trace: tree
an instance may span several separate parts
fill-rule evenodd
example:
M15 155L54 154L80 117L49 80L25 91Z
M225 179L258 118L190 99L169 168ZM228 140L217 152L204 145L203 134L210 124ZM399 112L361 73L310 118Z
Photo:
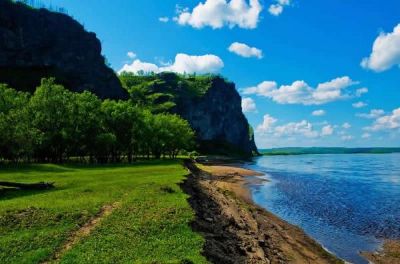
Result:
M37 89L31 98L28 106L32 116L32 125L34 129L38 131L39 136L36 148L36 156L43 161L49 160L53 162L60 162L62 161L68 145L71 141L71 130L73 118L72 115L72 108L73 94L61 86L56 84L54 78L42 79L41 84Z
M71 119L68 133L70 142L69 142L67 151L70 156L73 155L81 157L89 156L92 161L96 150L96 138L99 133L101 133L101 121L102 117L101 112L101 101L97 96L87 91L80 93L74 93L71 102Z
M27 93L19 92L0 84L0 153L0 157L11 160L17 160L32 154L35 135L32 129L31 130L29 113L26 107L29 100L29 94Z

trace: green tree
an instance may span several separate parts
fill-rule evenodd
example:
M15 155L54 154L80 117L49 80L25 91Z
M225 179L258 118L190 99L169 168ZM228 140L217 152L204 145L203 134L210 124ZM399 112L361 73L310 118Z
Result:
M29 99L29 93L18 92L13 89L9 88L5 85L0 85L0 158L12 160L16 161L17 160L31 155L33 150L33 145L35 138L35 134L31 127L29 113L26 106L27 106Z
M63 159L68 145L71 141L72 113L73 115L72 109L73 93L63 88L63 86L56 84L54 78L42 79L41 84L37 89L31 98L29 104L29 109L32 115L32 124L34 129L38 131L39 136L36 148L36 155L40 160L44 161L48 160L54 162L61 162Z
M68 133L69 137L68 154L80 157L82 158L88 155L92 161L96 150L96 136L101 133L101 122L102 118L101 109L101 101L97 96L87 91L80 93L74 93L71 102L71 119Z

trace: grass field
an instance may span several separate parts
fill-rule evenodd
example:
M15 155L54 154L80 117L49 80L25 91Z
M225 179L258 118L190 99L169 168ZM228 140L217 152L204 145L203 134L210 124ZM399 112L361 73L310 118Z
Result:
M103 206L118 203L118 207L109 215L104 218L89 235L79 240L72 248L61 254L60 259L52 262L69 263L207 263L201 252L204 242L202 237L191 230L189 224L194 214L187 201L187 195L183 193L177 184L182 181L187 173L179 161L154 161L134 165L92 166L31 165L20 168L0 168L0 181L35 182L42 181L55 182L56 189L47 191L10 191L0 194L0 263L40 263L50 259L56 254L78 229L98 214Z

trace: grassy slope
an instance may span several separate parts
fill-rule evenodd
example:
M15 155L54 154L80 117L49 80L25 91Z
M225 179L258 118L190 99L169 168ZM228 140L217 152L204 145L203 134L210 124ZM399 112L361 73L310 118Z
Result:
M29 192L9 192L0 196L0 263L38 263L52 256L57 248L64 244L69 235L96 214L103 205L118 201L122 204L109 216L87 237L82 240L62 257L61 263L190 263L185 259L197 263L207 263L200 253L204 242L198 234L193 233L188 224L193 217L193 212L186 200L187 197L176 184L182 181L186 172L178 161L145 163L129 166L112 166L90 167L47 165L34 165L18 169L9 168L0 170L0 180L24 182L49 181L56 183L57 188L51 191ZM165 191L165 187L171 187L173 191Z

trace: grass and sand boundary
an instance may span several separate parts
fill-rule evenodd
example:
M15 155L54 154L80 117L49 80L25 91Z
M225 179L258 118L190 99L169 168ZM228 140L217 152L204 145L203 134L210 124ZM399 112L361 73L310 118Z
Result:
M37 191L0 191L0 263L206 263L210 261L214 263L273 263L277 262L300 263L341 263L302 231L257 206L252 202L246 178L261 174L232 165L200 165L186 161L186 167L190 169L190 175L182 160L172 161L151 161L128 165L87 166L79 165L27 165L19 168L9 167L0 169L0 180L30 183L40 181L55 182L56 189ZM256 181L262 180L254 177Z

